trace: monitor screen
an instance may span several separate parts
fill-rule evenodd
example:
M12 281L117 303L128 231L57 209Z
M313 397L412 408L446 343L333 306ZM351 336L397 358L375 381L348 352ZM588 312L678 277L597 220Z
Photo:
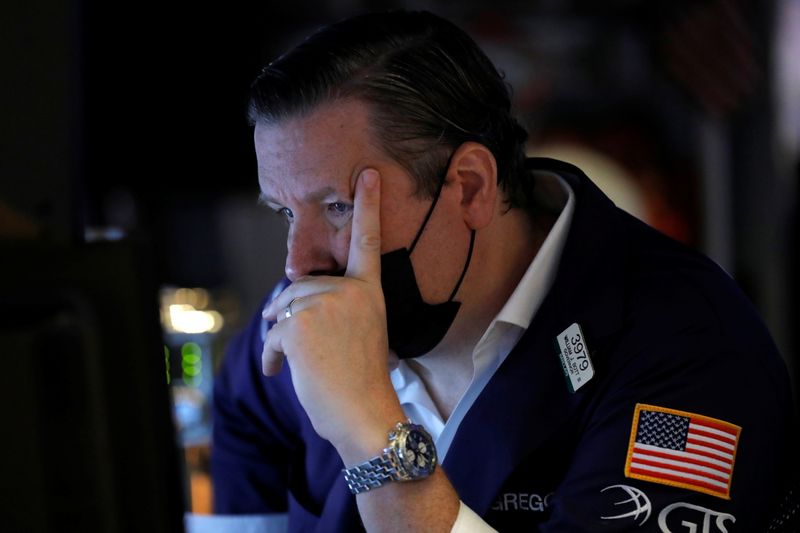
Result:
M158 314L158 297L145 245L119 241L68 246L39 243L0 243L0 409L3 426L0 450L0 518L4 532L180 532L186 503L182 457L174 429L165 358Z

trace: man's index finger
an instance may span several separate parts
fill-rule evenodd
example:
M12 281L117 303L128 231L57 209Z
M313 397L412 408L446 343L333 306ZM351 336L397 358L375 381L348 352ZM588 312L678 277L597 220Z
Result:
M366 169L360 175L356 182L350 246L346 272L345 276L358 278L367 281L375 281L380 282L380 177L378 172L373 169Z

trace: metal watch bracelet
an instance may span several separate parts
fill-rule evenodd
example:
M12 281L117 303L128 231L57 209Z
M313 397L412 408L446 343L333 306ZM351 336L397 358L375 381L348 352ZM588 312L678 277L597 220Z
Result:
M344 470L344 478L352 494L359 494L381 486L388 481L397 480L397 468L389 458L391 450L386 449L382 455L360 464Z

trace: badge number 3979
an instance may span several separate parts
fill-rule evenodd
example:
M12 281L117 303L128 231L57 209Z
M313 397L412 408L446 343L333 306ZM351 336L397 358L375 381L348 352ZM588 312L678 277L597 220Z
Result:
M584 336L579 324L574 323L557 336L557 346L563 370L565 374L571 392L575 392L581 387L585 385L594 375L594 370Z

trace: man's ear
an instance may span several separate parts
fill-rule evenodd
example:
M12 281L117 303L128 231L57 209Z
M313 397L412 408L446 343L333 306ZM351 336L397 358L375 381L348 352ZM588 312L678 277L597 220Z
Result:
M447 177L450 184L460 186L461 196L461 205L465 221L471 229L481 229L490 223L495 211L497 192L497 163L491 151L484 145L474 142L464 142L453 154Z

